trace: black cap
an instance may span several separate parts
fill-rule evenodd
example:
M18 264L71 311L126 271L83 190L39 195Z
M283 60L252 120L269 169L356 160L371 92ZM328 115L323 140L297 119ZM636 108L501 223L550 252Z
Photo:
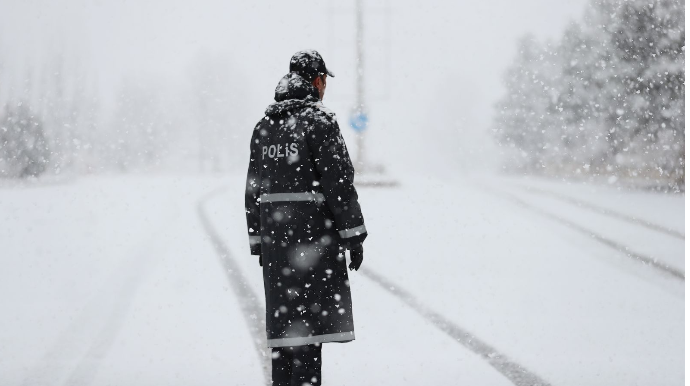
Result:
M333 73L327 69L324 61L320 54L315 50L302 50L304 51L299 51L293 55L290 61L290 72L295 72L310 81L314 79L319 75L327 74L328 76L335 77Z

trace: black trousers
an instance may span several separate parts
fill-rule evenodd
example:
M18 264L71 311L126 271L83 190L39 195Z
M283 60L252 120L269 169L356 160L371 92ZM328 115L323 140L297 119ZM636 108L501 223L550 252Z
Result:
M321 386L321 343L314 345L310 345L290 347L277 347L272 349L272 386L302 386L306 385Z

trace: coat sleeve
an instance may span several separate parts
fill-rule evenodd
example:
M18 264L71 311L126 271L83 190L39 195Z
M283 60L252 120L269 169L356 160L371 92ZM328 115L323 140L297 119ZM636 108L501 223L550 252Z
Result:
M258 131L255 127L250 144L250 157L247 175L245 195L245 206L249 243L252 255L260 255L261 251L261 244L260 203L259 199L260 191L260 173L258 155L260 154L259 150Z
M318 182L321 186L327 204L334 216L336 229L343 243L347 248L362 242L368 236L354 183L354 169L336 119L330 118L318 119L307 136L307 141L313 156L317 173L320 178Z

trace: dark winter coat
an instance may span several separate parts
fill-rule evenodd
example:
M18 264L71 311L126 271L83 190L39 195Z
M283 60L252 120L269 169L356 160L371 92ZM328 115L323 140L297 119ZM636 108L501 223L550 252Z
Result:
M320 103L316 88L297 74L291 73L282 78L276 89L275 102L267 108L264 118L256 125L252 137L245 201L251 254L262 256L266 309L266 327L269 347L295 346L324 342L343 342L355 340L350 289L344 252L348 246L363 242L367 235L356 191L353 184L354 170L335 116Z

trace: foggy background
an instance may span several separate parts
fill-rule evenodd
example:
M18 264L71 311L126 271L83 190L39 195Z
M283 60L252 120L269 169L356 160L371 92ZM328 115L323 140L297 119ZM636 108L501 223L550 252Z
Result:
M204 170L244 169L251 130L272 98L279 77L287 73L289 57L299 49L317 48L337 76L329 81L325 104L337 113L353 155L355 145L346 120L354 104L355 66L355 15L353 2L307 1L298 4L281 2L173 1L67 1L3 1L0 16L0 105L25 101L43 119L51 153L50 170L62 173L149 169L199 171L202 162ZM576 20L584 11L585 1L529 1L485 1L460 5L452 2L366 1L364 16L365 85L371 123L367 141L374 144L367 155L392 170L450 172L498 168L499 156L489 132L495 104L504 91L501 77L517 51L517 39L528 32L540 39L556 39L569 21Z

